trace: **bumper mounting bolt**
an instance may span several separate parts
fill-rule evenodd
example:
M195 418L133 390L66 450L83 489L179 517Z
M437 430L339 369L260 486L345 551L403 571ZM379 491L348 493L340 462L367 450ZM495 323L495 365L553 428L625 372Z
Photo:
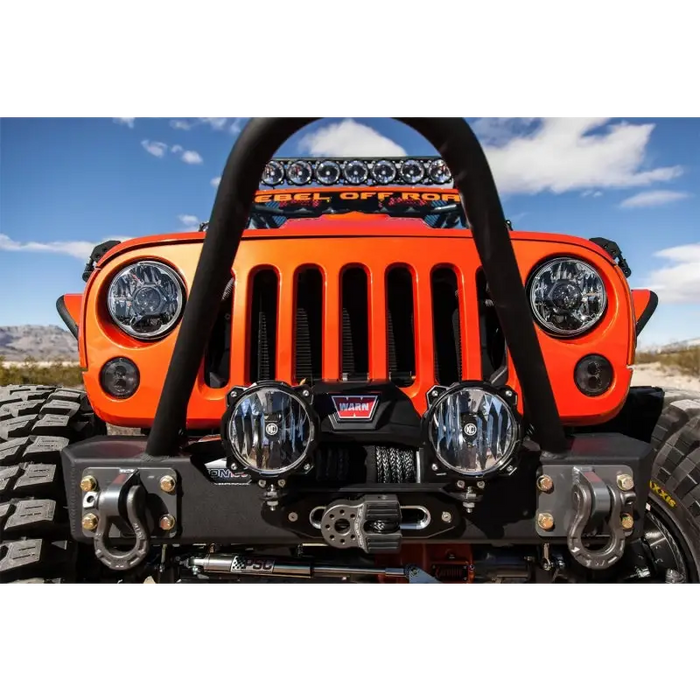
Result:
M553 491L554 486L552 478L548 475L541 475L537 481L537 486L540 491L545 493L549 493Z
M291 522L296 522L298 519L298 514L295 512L290 512L288 515L288 520Z
M442 521L446 523L450 523L452 520L452 515L448 511L444 511L441 516Z
M82 519L82 525L83 529L90 531L94 531L98 525L98 517L93 513L89 513L84 515Z
M97 482L93 476L88 475L82 478L80 483L80 487L83 492L91 492L97 490Z
M632 476L628 474L620 474L617 478L617 483L620 490L625 492L630 491L634 488L634 481Z
M167 493L171 493L175 491L176 487L176 482L172 475L164 475L160 480L160 486L161 490Z
M464 481L460 480L456 482L456 487L459 489L465 489L466 485Z
M165 514L160 518L159 523L161 530L166 531L171 531L175 526L176 522L174 517L170 514Z
M547 531L551 531L554 527L554 519L551 513L545 513L547 512L538 514L537 519L537 523L539 527L543 530Z
M621 525L624 530L632 530L634 527L634 517L630 514L623 514L621 518Z

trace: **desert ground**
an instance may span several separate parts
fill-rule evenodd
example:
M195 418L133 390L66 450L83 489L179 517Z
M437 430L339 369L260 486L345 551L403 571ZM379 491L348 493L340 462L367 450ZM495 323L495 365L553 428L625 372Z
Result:
M72 361L38 361L32 362L32 366L38 368L46 368L55 366L70 367L77 366L77 363ZM1 363L3 367L11 368L14 367L20 367L25 365L25 361L5 361Z
M681 389L700 392L700 377L696 377L684 374L676 370L665 367L658 363L649 363L635 366L634 371L632 384L635 386L657 386L669 389Z

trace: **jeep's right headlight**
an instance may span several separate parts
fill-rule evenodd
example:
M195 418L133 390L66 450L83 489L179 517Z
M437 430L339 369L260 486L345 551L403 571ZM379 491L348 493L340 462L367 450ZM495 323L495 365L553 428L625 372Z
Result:
M162 337L172 329L180 318L184 304L184 285L178 274L170 267L162 263L154 261L140 261L124 268L117 274L110 284L107 297L107 305L111 317L118 327L131 336L138 339L152 340Z
M559 258L548 261L537 269L530 280L529 293L532 309L536 320L546 331L556 336L572 337L580 335L592 328L604 315L608 303L604 283L599 273L589 264L573 258Z

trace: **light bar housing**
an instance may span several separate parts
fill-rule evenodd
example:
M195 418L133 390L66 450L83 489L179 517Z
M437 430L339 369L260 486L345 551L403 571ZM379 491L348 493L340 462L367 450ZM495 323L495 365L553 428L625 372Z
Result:
M360 162L369 174L360 184L364 186L383 186L394 184L409 186L434 186L445 187L451 185L452 179L436 182L429 174L446 167L443 160L435 157L407 157L398 158L379 157L375 158L280 158L272 160L266 168L266 173L279 173L278 166L284 171L284 177L280 180L266 177L260 182L263 187L300 187L288 178L288 167L301 162L309 164L313 172L312 178L302 186L317 184L323 186L358 186L358 182L350 182L345 178L346 166ZM340 176L332 182L328 182L328 178L318 177L319 165L337 164ZM422 167L423 175L416 181L415 174L403 178L403 168L406 163L415 172L417 162ZM385 172L390 169L392 165L396 175L388 180ZM377 179L374 172L378 165L383 174Z

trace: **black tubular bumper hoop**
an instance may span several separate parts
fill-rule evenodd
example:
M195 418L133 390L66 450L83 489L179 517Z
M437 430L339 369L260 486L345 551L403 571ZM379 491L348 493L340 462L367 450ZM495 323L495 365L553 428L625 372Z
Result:
M522 388L526 411L542 450L553 453L565 452L567 445L504 215L495 183L486 156L470 126L461 118L396 118L430 141L445 161L460 193L496 311ZM217 313L217 301L223 294L264 168L283 144L298 131L319 118L254 118L249 121L234 145L223 172L191 291L146 449L147 456L162 457L175 454L179 445L179 436L185 424L188 403Z

